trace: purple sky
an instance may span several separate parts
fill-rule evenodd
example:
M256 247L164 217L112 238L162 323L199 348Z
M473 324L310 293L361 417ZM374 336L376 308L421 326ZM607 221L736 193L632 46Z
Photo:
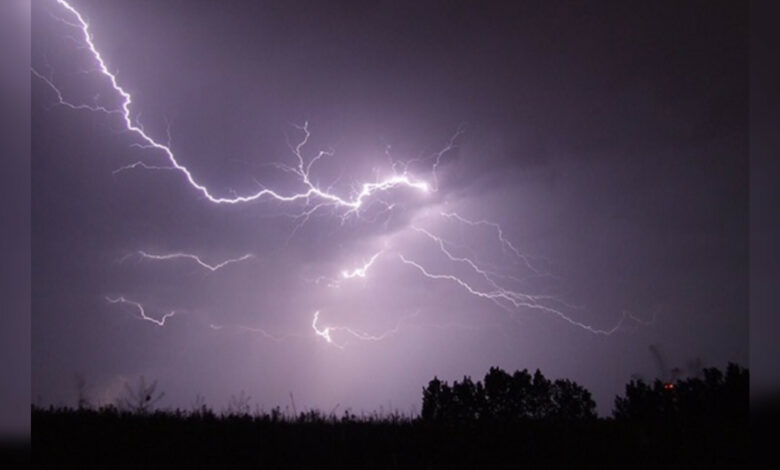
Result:
M297 216L325 200L285 202L266 197L240 204L213 204L177 170L119 169L140 161L155 167L171 165L164 152L139 147L140 135L126 130L121 115L58 107L55 86L68 102L116 109L122 102L86 46L75 17L53 0L32 4L32 46L33 78L32 393L35 403L75 404L74 373L85 377L94 403L111 403L140 375L158 380L168 406L188 407L199 393L218 410L243 389L260 406L288 405L293 392L298 408L418 411L422 387L431 378L481 377L490 367L541 369L547 376L573 378L591 390L604 414L633 373L649 378L659 374L648 346L657 345L670 369L700 359L704 365L748 364L747 7L713 3L582 6L557 2L508 4L361 2L71 2L82 14L109 69L132 96L131 116L155 141L170 146L180 164L214 196L232 198L267 188L286 196L306 190L299 177L278 165L297 165L291 149L304 135L297 127L307 122L311 137L301 152L307 163L321 150L334 151L311 167L311 186L351 202L361 184L401 176L429 191L403 184L367 195L358 212L335 206L321 207L304 223ZM140 252L157 255L192 253L210 265L252 254L213 272L188 258L147 259ZM134 304L108 302L119 297L141 304L153 320L175 310L163 325L141 319ZM499 223L508 246L488 224L474 226L441 212ZM341 271L359 268L381 251L364 276L345 280ZM504 295L497 303L469 292L455 277L478 292ZM431 171L437 155L455 136L454 145ZM447 279L432 279L404 259ZM514 307L507 298L537 305ZM445 241L445 253L427 233ZM527 255L530 268L511 249Z

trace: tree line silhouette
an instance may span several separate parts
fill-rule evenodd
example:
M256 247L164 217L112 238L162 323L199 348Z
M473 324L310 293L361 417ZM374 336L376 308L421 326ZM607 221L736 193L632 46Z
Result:
M423 390L421 419L428 421L460 421L483 420L515 421L530 420L555 421L584 421L596 419L596 404L588 390L574 381L566 379L549 380L537 369L532 376L527 369L510 374L499 368L493 366L481 381L474 382L468 375L451 385L434 377ZM731 362L724 373L716 368L703 368L699 376L668 382L658 379L649 384L640 379L632 380L625 386L625 396L616 396L613 418L623 421L660 421L680 423L702 421L724 420L732 423L747 419L749 412L749 370Z
M160 410L153 407L162 396L154 382L140 381L137 387L127 387L126 396L115 405L97 408L80 395L77 408L32 407L32 460L37 468L58 468L72 464L77 467L146 468L150 465L195 468L458 468L577 467L597 465L601 468L742 468L748 460L749 371L732 363L723 372L715 368L704 369L696 376L671 382L631 380L618 398L611 417L598 417L590 391L572 380L546 378L540 370L508 372L493 366L480 381L468 377L449 383L434 377L422 390L422 408L419 416L374 413L360 416L345 410L341 417L312 410L285 412L279 409L251 412L249 395L234 396L226 410L216 414L199 399L191 410Z

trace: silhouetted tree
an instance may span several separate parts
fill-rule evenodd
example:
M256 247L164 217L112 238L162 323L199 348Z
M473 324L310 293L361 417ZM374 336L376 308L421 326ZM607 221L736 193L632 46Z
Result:
M533 419L544 419L552 414L552 409L551 384L550 380L546 379L538 368L534 374L531 387L529 413L529 417Z
M441 407L442 401L442 383L436 376L429 382L428 386L423 388L423 399L421 417L426 420L439 420L442 416L442 411Z
M145 414L153 408L156 403L164 397L164 392L156 392L157 384L157 380L147 385L144 375L139 377L137 387L134 389L125 382L125 387L126 395L118 400L118 407L134 413Z
M532 377L527 370L517 371L511 375L499 368L492 367L485 376L484 381L474 383L468 375L460 382L454 381L452 387L435 377L423 390L422 419L427 420L457 420L461 421L483 419L506 421L555 419L568 420L589 419L595 417L595 403L587 390L574 382L567 380L549 381L538 369Z
M660 419L671 414L673 398L671 390L666 383L658 379L651 386L640 379L638 380L631 380L626 386L625 397L616 396L615 405L615 409L613 414L616 419L631 420L641 420Z
M552 409L550 416L557 419L566 420L578 420L595 419L597 415L595 410L596 404L589 391L575 382L565 379L558 379L552 385L551 391Z
M613 414L616 419L639 421L662 421L680 424L708 421L724 421L746 424L749 407L749 374L747 370L735 364L729 363L725 374L716 368L704 368L699 375L672 383L655 380L651 386L640 380L630 382L626 386L625 395L616 397Z
M471 420L476 419L479 415L478 397L476 387L472 380L466 376L461 382L455 381L452 387L452 404L451 417L458 420Z
M512 377L507 373L501 369L496 367L491 367L486 375L484 379L484 384L486 408L486 416L497 419L505 418L509 418L512 413Z
M511 395L510 416L513 419L530 418L533 413L534 401L533 378L526 368L521 371L516 371L512 376L510 397Z

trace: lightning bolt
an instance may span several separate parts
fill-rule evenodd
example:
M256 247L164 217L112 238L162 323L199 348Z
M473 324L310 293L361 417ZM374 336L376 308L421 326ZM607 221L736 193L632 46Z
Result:
M126 299L123 295L115 298L106 297L107 301L112 304L124 304L129 305L137 309L139 318L146 321L153 323L161 327L165 325L166 321L170 318L176 315L177 311L173 310L163 315L159 320L147 315L142 304L137 302Z
M521 301L536 302L543 300L553 300L563 304L570 308L577 308L565 302L556 296L532 294L520 293L503 288L498 285L495 278L500 278L521 281L513 276L505 275L479 266L477 262L467 257L460 257L453 254L447 247L448 243L441 238L420 227L412 226L411 229L424 235L435 243L443 254L452 262L463 263L467 265L474 271L480 275L489 285L498 291L502 291L503 293L519 302ZM519 303L514 306L519 306Z
M599 329L578 321L568 316L559 310L539 303L533 300L533 298L525 294L520 294L502 289L497 289L490 291L481 290L473 286L456 275L448 274L437 274L429 272L427 269L418 263L399 254L401 261L406 264L414 267L426 277L435 280L447 280L456 283L466 290L470 294L482 298L490 300L500 306L501 305L499 301L503 300L508 302L515 307L524 307L541 310L552 314L573 325L581 328L595 334L610 335L619 330L623 323L626 316L624 313L620 320L613 328L607 330L603 329ZM530 300L522 300L525 298Z
M244 261L253 257L253 254L246 254L238 258L229 259L213 265L205 262L198 256L193 254L185 253L155 254L151 254L144 251L139 251L138 253L143 259L158 260L189 259L195 262L204 268L214 272L230 264Z
M108 114L121 114L120 110L112 110L99 105L77 104L70 102L64 98L62 92L56 87L51 79L43 75L34 69L31 69L31 73L45 83L56 93L58 102L57 104L67 107L74 110L88 110L94 112L100 112Z
M539 270L533 266L528 256L522 254L520 250L507 239L501 226L497 223L485 220L474 221L466 218L456 213L441 212L440 215L446 218L455 220L470 226L473 227L484 226L492 228L495 232L503 248L513 254L518 260L522 261L527 268L537 275L551 275Z
M355 268L351 270L347 269L342 269L340 278L337 279L323 275L319 276L314 279L300 278L307 282L311 282L315 284L325 283L326 286L332 288L337 288L341 287L341 282L344 281L356 278L366 278L369 270L374 264L379 257L387 251L387 246L371 256L368 261L364 261L362 266Z
M116 75L110 71L102 55L95 44L88 24L80 12L65 0L55 0L74 17L89 51L98 65L99 70L110 82L113 89L121 98L121 110L110 110L99 106L75 105L66 101L60 91L53 82L33 69L33 74L46 82L56 93L60 104L66 105L74 109L85 109L113 114L118 112L122 117L126 130L140 138L144 147L162 152L170 163L170 168L181 173L192 188L203 195L209 201L216 204L238 204L268 198L282 202L304 201L308 203L313 197L321 201L314 210L327 205L345 209L347 214L356 213L373 194L390 190L399 187L408 187L424 193L432 191L428 183L414 178L405 171L373 183L363 183L351 197L345 198L321 189L311 181L310 173L315 163L326 156L332 155L331 151L321 151L307 163L302 153L303 148L308 142L310 135L307 122L302 126L295 126L305 134L303 140L291 148L299 161L296 167L288 166L284 168L298 176L304 188L301 192L285 195L271 189L264 188L254 193L229 197L215 195L211 190L197 180L188 168L178 160L170 146L156 140L144 131L143 127L131 115L132 95L120 85Z
M150 165L144 162L139 161L120 167L111 173L115 175L121 172L137 168L141 168L147 170L175 170L175 167L166 166L162 166Z
M323 329L318 328L317 324L319 320L320 310L314 312L313 319L311 325L312 329L314 330L316 335L324 338L327 343L331 344L335 344L330 334L331 329L330 327L326 327ZM342 348L341 346L336 345L337 347Z
M400 329L403 322L408 319L418 315L419 311L401 318L392 329L387 330L380 334L373 334L360 330L349 327L341 326L329 326L322 328L318 327L320 312L319 310L314 312L311 326L314 331L316 336L322 337L328 343L340 349L345 349L346 343L342 344L336 343L330 333L337 332L342 332L352 337L362 341L381 341L397 333Z
M453 254L447 247L447 243L440 237L423 228L412 226L413 230L423 235L435 243L441 253L451 262L465 265L487 283L490 289L483 289L457 275L449 274L433 273L417 262L399 254L402 262L415 268L426 277L435 280L445 280L455 283L472 295L481 298L489 300L501 307L509 306L515 309L523 307L542 311L554 315L570 324L595 334L610 335L619 330L627 317L636 321L636 317L624 311L616 325L609 329L601 329L588 325L573 318L560 309L549 305L550 301L570 308L574 307L555 296L530 294L509 289L499 285L497 277L507 277L482 267L473 259ZM525 259L511 242L505 238L503 230L499 224L482 220L475 222L455 214L441 213L446 217L453 218L470 226L486 225L492 227L496 232L503 246L507 247L521 259Z
M345 279L351 279L356 277L365 278L368 270L385 250L381 250L376 253L361 267L355 269L351 271L345 270L342 271L342 277Z
M404 173L408 171L409 166L415 163L433 160L431 172L432 174L432 181L431 190L435 192L439 190L439 184L437 174L437 170L444 156L451 151L457 148L456 141L465 131L464 125L461 124L445 146L438 151L430 155L404 161L396 161L390 153L390 146L387 147L385 153L390 160L393 170L397 172L397 166L401 167Z

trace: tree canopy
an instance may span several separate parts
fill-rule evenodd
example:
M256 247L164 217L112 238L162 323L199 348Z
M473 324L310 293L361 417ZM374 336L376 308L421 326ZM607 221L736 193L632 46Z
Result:
M559 420L584 420L596 418L595 403L589 391L574 381L561 379L553 381L546 379L538 368L532 376L527 369L510 374L499 368L493 366L481 381L474 382L470 377L466 376L460 381L454 381L451 386L435 377L423 390L422 419L431 421L454 420L503 420L507 421L552 419Z

